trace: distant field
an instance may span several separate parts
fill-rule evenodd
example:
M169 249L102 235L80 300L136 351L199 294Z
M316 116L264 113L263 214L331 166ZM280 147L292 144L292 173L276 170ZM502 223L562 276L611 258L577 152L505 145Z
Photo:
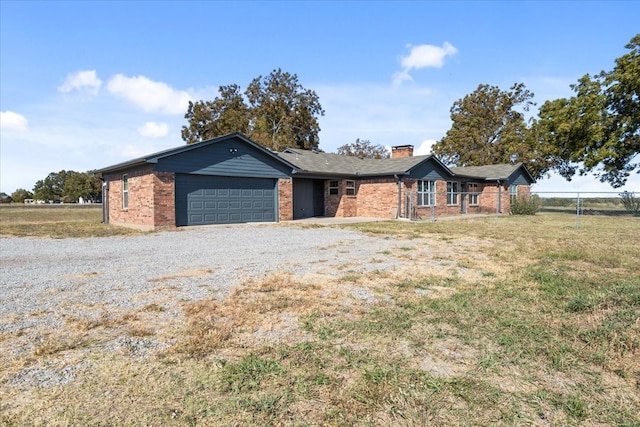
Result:
M102 224L102 213L100 205L0 205L0 235L62 238L67 237L102 237L118 235L128 235L139 234L140 232L127 228Z
M25 352L13 353L7 344L22 339L16 334L0 332L0 426L118 425L215 426L491 426L495 425L572 426L640 426L640 219L629 216L583 216L577 230L574 216L563 213L540 213L534 216L502 216L430 223L392 221L344 226L383 239L397 239L398 251L379 254L379 258L412 260L418 248L427 249L435 268L354 272L359 260L347 257L336 275L303 277L287 274L249 278L223 301L174 302L180 307L171 325L154 322L154 314L166 310L162 305L149 306L137 312L114 312L97 305L98 319L71 318L62 330L39 331L40 340ZM0 209L0 234L45 235L114 235L99 222L100 210L14 211ZM11 381L18 376L67 367L76 374L70 383L48 386L16 386ZM160 342L166 345L146 355L109 350L109 341L122 336L133 343ZM340 288L359 289L372 299L335 298Z

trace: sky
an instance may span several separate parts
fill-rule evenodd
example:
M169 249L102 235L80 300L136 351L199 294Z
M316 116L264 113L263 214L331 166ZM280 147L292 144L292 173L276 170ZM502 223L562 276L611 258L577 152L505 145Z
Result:
M0 0L0 191L10 194L18 188L32 190L36 181L61 170L89 171L183 144L181 133L189 100L215 100L221 85L238 84L243 91L254 78L267 75L277 69L296 75L301 86L316 92L326 115L320 117L319 148L329 153L360 138L385 147L412 144L416 154L429 154L431 145L442 138L451 127L450 107L484 83L507 91L515 83L522 83L534 94L535 110L546 101L574 95L570 87L583 75L612 70L616 59L630 51L624 47L639 30L640 2L630 1L280 1L32 1ZM532 189L539 192L599 192L640 191L640 174L633 173L624 188L615 189L590 175L567 181L555 175L538 181Z

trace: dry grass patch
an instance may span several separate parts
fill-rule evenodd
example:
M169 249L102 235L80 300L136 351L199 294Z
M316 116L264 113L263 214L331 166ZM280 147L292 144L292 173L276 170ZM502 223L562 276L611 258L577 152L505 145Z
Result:
M158 278L149 279L148 281L153 283L154 282L162 282L169 281L182 278L197 277L204 276L210 274L214 271L210 269L203 269L201 270L186 270L177 274L173 275L166 276Z
M182 303L183 318L162 326L153 338L170 337L172 347L141 358L135 353L93 351L82 366L75 360L60 362L79 350L55 351L38 359L41 366L27 366L24 376L46 371L49 361L59 374L66 365L76 373L72 382L18 391L4 380L0 390L10 398L0 403L0 425L207 425L356 426L523 425L640 426L640 322L639 223L624 217L587 219L577 231L572 218L560 214L440 223L376 223L353 226L378 236L401 239L397 246L414 248L400 253L414 255L404 267L385 271L362 272L345 262L341 277L279 273L246 281L223 300L208 299ZM125 313L111 313L114 330L131 335L133 325L151 324L163 305L156 301L139 310L129 322L117 324ZM86 330L69 330L90 335L104 330L99 326ZM617 259L597 256L602 251L619 254ZM145 336L130 342L132 347L145 344Z
M0 235L23 237L75 238L94 237L102 237L144 234L140 231L124 227L101 223L102 213L99 205L92 207L69 206L0 206Z

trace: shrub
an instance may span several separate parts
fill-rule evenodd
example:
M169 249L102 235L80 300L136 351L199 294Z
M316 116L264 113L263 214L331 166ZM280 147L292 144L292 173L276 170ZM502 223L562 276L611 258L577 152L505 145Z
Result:
M514 215L533 215L540 210L540 197L536 195L532 196L523 196L517 197L512 199L511 204L511 213Z
M636 198L634 192L624 191L626 192L620 193L621 201L625 209L626 210L631 213L635 216L640 216L640 198Z

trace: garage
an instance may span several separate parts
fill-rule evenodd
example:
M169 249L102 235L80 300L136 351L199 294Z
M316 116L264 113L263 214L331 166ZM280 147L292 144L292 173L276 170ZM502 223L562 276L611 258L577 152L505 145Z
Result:
M292 175L296 173L296 167L273 152L239 134L235 133L208 140L168 149L94 171L103 181L103 222L149 230L195 225L218 224L231 224L253 222L273 222L292 219Z
M277 220L277 180L270 178L230 177L182 174L176 174L176 186L175 190L176 198L176 226L182 226L216 224L225 224L255 222L273 222Z

